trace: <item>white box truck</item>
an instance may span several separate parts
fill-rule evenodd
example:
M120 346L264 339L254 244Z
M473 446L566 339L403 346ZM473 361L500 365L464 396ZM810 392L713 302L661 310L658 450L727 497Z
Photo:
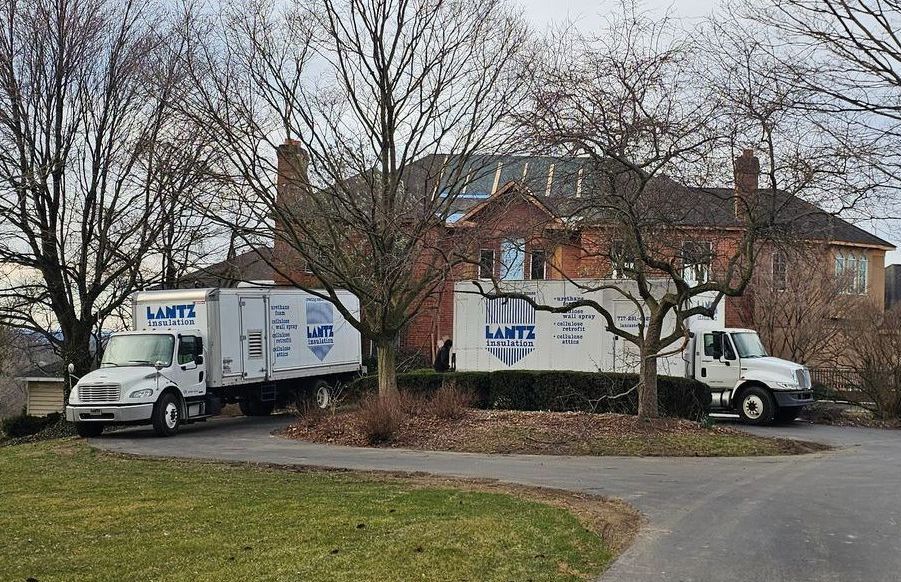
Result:
M491 371L511 369L592 371L637 373L640 361L637 347L608 331L605 318L591 307L581 307L564 314L535 310L521 299L487 299L473 282L460 282L455 285L453 344L455 366L458 371ZM693 378L705 383L712 392L712 412L737 412L747 423L762 424L795 419L803 406L813 402L809 370L800 364L768 356L756 332L752 330L725 327L724 305L721 300L713 318L693 317L687 326L691 334L683 351L659 359L658 369L661 374ZM613 315L618 328L635 333L641 316L635 303L614 288L584 293L582 286L599 286L607 282L628 292L634 281L583 281L544 280L503 282L503 289L529 295L541 304L559 307L585 297L596 301ZM652 282L654 294L666 292L666 281ZM712 302L714 295L695 297L698 302ZM674 319L672 315L666 328L673 330ZM663 351L678 349L678 343ZM486 291L491 289L488 282L482 286Z
M246 287L229 289L194 289L137 292L132 299L132 331L110 335L99 368L78 379L71 392L65 418L75 423L80 436L98 436L106 424L152 424L157 434L167 436L175 434L181 425L217 415L225 403L238 403L245 415L269 415L277 404L293 399L325 408L337 383L349 381L362 370L360 334L332 303L312 294L289 288ZM359 317L359 300L350 292L339 292L337 297L350 314Z

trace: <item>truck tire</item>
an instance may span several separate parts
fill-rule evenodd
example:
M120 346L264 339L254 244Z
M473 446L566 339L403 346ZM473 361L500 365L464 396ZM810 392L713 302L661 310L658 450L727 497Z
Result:
M297 410L301 413L314 409L324 410L333 404L334 392L333 386L324 380L318 380L312 386L308 386L298 389L295 394L295 403Z
M331 405L333 396L332 386L323 380L319 380L314 384L312 393L313 399L313 404L320 409L326 409Z
M83 438L92 438L100 436L102 434L104 427L104 423L90 422L75 422L76 433Z
M172 392L166 392L158 400L154 408L152 416L152 424L155 432L158 436L165 437L172 436L177 433L181 423L181 412L178 399Z
M275 401L270 401L266 402L262 401L258 398L248 398L240 401L239 403L239 407L243 415L248 416L269 416L273 411L275 407Z
M772 423L776 412L776 405L772 396L768 390L759 386L752 386L742 392L740 397L737 403L739 415L744 422L754 425L766 425Z
M803 407L780 407L775 414L775 421L778 423L790 423L797 419Z

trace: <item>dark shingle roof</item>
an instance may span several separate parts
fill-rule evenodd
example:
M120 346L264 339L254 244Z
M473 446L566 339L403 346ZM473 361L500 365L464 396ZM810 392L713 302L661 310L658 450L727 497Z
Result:
M232 287L242 281L269 281L274 279L274 271L270 265L272 249L268 247L258 247L180 277L179 287Z
M453 156L429 156L417 162L417 171L408 173L407 186L414 189L425 187L427 192L440 194L451 189L459 193L452 204L451 213L462 213L482 202L507 183L513 181L524 185L532 194L563 215L580 204L578 198L593 196L596 189L590 175L591 159L580 157L498 155L474 157L466 161L462 167L455 166ZM796 234L809 239L845 242L880 247L894 248L893 244L800 198L783 192L761 189L753 202L756 210L772 217L772 222L788 226ZM656 202L650 205L647 212L663 212L670 223L686 226L738 228L743 224L736 215L734 190L730 188L706 188L688 187L664 176L651 181L659 195Z

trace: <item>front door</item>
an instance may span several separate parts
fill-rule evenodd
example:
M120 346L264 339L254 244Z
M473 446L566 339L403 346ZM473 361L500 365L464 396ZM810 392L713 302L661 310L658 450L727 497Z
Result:
M713 388L732 389L737 383L740 376L740 364L727 333L714 331L703 333L702 341L698 349L699 363L696 378Z
M241 327L243 359L243 377L248 380L264 380L267 372L266 349L267 340L266 325L267 320L264 299L260 297L243 297L240 302L241 316Z

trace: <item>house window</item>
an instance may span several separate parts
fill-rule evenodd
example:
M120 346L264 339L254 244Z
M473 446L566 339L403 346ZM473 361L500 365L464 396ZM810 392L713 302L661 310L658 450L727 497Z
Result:
M520 280L524 279L525 271L525 239L506 239L501 242L501 252L500 279L505 280Z
M531 252L530 265L530 279L535 280L544 280L546 277L546 252L543 250L536 250Z
M484 279L489 279L493 278L494 270L494 250L490 249L483 249L480 251L479 264L479 278Z
M772 273L772 282L774 290L783 291L787 289L787 257L783 251L777 251L773 254Z
M708 241L683 241L682 248L682 276L685 281L691 284L702 284L708 282L710 277L710 268L713 256L712 247L712 243Z
M835 275L842 283L844 288L844 292L848 294L866 294L868 289L868 257L864 254L858 254L851 252L838 253L835 257Z
M307 257L304 261L304 273L312 273L314 264L319 262L321 256L318 247L311 247L307 249Z
M612 268L611 273L611 277L615 279L627 278L629 274L635 272L635 260L633 255L627 251L624 240L614 240L612 243L609 256Z

